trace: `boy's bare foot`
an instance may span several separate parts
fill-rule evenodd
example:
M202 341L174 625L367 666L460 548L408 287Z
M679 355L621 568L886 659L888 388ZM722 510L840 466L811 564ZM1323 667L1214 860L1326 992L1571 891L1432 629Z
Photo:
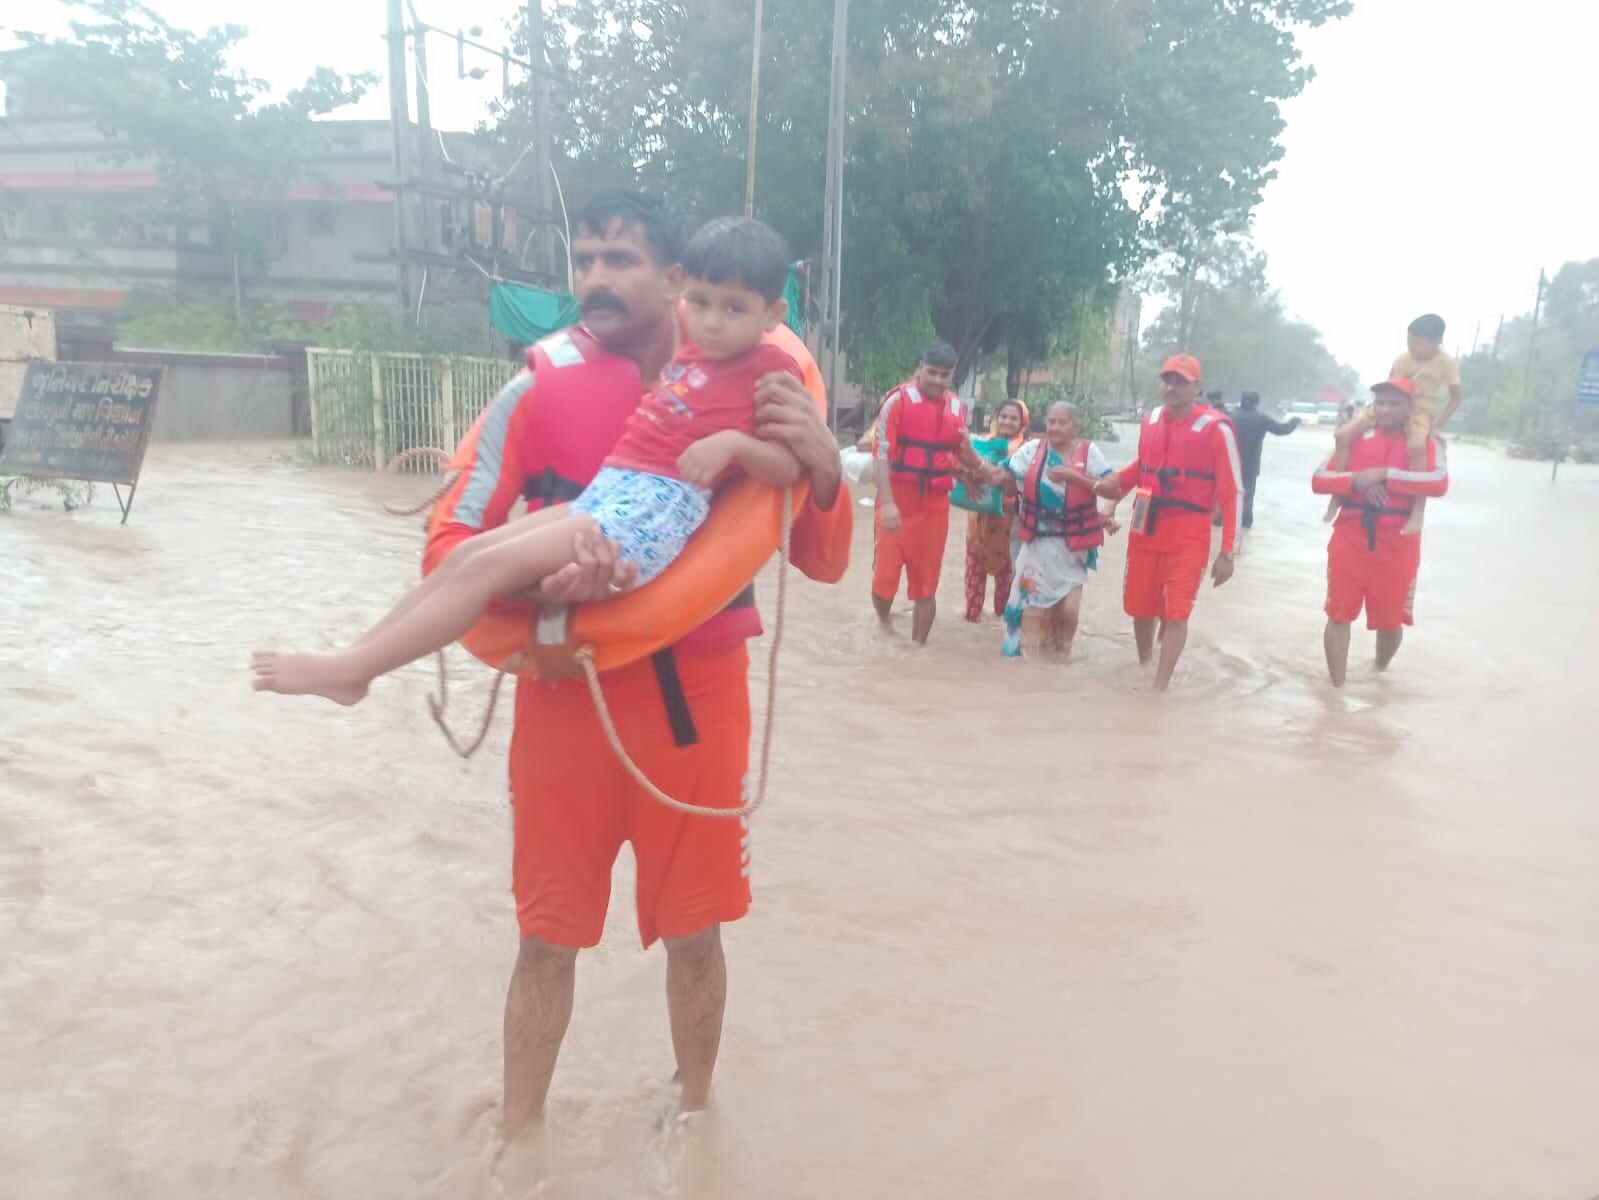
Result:
M351 678L334 656L309 654L282 654L271 651L256 651L252 655L253 690L274 692L286 695L318 695L345 706L355 705L365 698L371 681Z

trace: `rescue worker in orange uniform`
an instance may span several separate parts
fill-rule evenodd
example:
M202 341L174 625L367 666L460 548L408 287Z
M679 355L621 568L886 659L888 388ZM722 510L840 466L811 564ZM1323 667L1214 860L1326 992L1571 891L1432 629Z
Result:
M1324 648L1330 680L1338 688L1345 682L1353 622L1365 608L1368 628L1376 633L1376 666L1386 670L1400 647L1404 627L1413 624L1414 589L1419 572L1421 536L1403 533L1418 499L1443 496L1449 488L1445 447L1435 438L1427 438L1423 469L1413 469L1407 431L1415 402L1415 384L1411 379L1395 378L1373 386L1373 427L1358 435L1350 447L1347 468L1339 469L1336 455L1312 477L1313 492L1334 497L1340 507L1329 544Z
M599 942L609 902L612 868L622 842L631 841L637 863L636 908L643 945L665 941L668 1009L685 1114L705 1107L720 1040L727 979L719 926L742 917L750 904L748 822L688 816L666 809L635 786L613 752L582 679L551 683L518 680L509 769L513 822L512 885L522 941L505 1004L504 1128L509 1137L540 1117L572 1008L576 953ZM524 499L533 507L569 499L591 479L616 442L624 422L679 346L678 306L684 233L680 221L653 198L622 192L597 196L574 215L573 269L583 323L536 345L526 370L503 389L484 417L473 463L445 496L449 520L439 523L424 555L424 571L432 571L457 544L513 518ZM674 647L603 675L603 687L621 740L645 774L667 793L695 805L737 807L744 797L751 732L746 640L762 631L751 589ZM807 385L790 375L765 375L756 386L757 436L786 443L811 480L811 500L793 520L791 562L811 578L836 583L847 567L853 508L841 483L838 449L818 407L819 377L801 342L781 325L769 336L801 364ZM634 574L609 543L591 536L572 565L546 583L561 601L580 604L627 588Z
M926 642L936 617L936 595L946 546L951 510L950 496L960 472L981 472L983 465L968 443L966 403L951 388L958 355L950 344L938 340L924 350L912 379L890 391L883 401L875 425L874 473L877 487L872 594L874 608L881 623L888 628L902 572L913 607L912 638L918 645Z
M1155 680L1155 690L1166 691L1186 642L1188 622L1210 557L1213 512L1222 515L1221 547L1210 572L1217 587L1233 576L1235 542L1241 518L1241 470L1235 430L1226 414L1198 402L1202 373L1200 361L1188 354L1176 354L1164 363L1161 373L1161 404L1141 425L1137 458L1117 475L1122 495L1134 495L1124 589L1124 609L1133 620L1139 663L1147 665L1153 657L1158 623L1160 648Z

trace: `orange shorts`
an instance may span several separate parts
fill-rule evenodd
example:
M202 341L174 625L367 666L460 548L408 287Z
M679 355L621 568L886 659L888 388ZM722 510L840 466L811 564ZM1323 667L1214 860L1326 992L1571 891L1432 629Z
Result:
M584 681L520 684L510 758L513 823L512 883L521 933L566 947L592 947L600 940L609 903L613 865L623 841L631 842L637 864L636 903L639 930L646 948L658 938L687 936L746 915L749 907L749 827L745 820L689 816L668 809L642 791L626 773L607 741ZM669 795L700 806L737 807L744 797L750 732L747 649L742 643L730 650L673 654L697 742L677 746L652 659L604 674L603 689L622 743L648 778Z
M1170 622L1185 622L1190 618L1208 565L1210 549L1209 521L1205 519L1203 535L1176 539L1162 546L1150 547L1143 538L1134 537L1128 550L1124 583L1124 611L1135 619L1159 619Z
M1391 631L1413 624L1414 591L1420 564L1420 536L1401 536L1398 525L1384 525L1377 530L1376 550L1371 549L1365 529L1358 522L1341 520L1336 523L1328 548L1328 576L1325 612L1331 622L1352 623L1365 608L1368 630Z
M883 530L880 512L876 515L872 593L881 599L892 600L898 594L901 572L905 575L908 597L914 601L935 597L938 588L948 535L951 506L947 494L917 494L913 488L904 494L896 486L894 499L901 512L901 527L893 532Z

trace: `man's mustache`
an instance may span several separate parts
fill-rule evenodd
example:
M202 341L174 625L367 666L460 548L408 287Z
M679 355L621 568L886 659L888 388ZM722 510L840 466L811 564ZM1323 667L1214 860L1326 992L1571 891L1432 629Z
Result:
M586 298L581 302L580 311L585 315L598 311L607 310L614 312L620 315L627 315L628 309L624 302L614 295L607 293L595 293Z

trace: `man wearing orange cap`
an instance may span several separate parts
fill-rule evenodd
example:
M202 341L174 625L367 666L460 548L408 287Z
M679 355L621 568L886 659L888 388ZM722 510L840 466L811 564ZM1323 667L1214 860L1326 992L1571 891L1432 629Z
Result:
M1393 378L1373 386L1373 425L1349 445L1347 467L1340 466L1336 455L1312 477L1313 492L1332 496L1339 507L1329 547L1324 647L1330 680L1336 688L1345 682L1353 622L1365 608L1368 628L1376 633L1376 666L1385 670L1400 647L1404 627L1413 623L1414 590L1419 571L1421 538L1403 532L1419 499L1444 495L1449 484L1444 446L1431 436L1426 439L1424 466L1414 470L1407 434L1415 400L1415 384L1411 379Z
M1161 373L1161 405L1141 424L1138 457L1118 474L1121 493L1134 495L1124 591L1124 609L1132 618L1140 663L1147 665L1154 655L1157 623L1162 627L1155 688L1166 690L1186 642L1187 626L1210 555L1212 513L1221 512L1222 544L1211 571L1216 587L1232 578L1234 545L1241 514L1241 468L1235 430L1226 414L1200 403L1202 364L1189 354L1175 354L1164 363Z

